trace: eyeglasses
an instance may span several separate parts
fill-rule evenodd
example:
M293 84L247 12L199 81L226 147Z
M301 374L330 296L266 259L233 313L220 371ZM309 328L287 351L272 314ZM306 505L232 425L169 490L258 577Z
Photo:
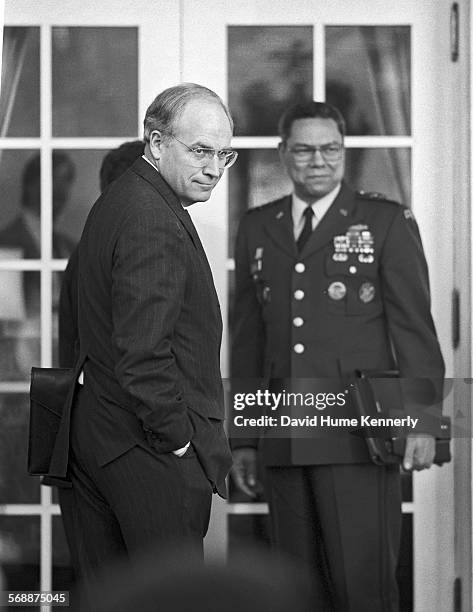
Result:
M173 138L188 149L192 163L196 167L203 167L211 163L216 155L219 168L229 168L234 164L238 156L238 152L231 149L226 149L216 150L212 148L200 147L201 146L190 147L172 134L168 134Z
M334 162L340 160L343 149L343 145L339 143L330 143L325 145L315 146L306 145L302 146L296 146L288 149L296 162L305 163L309 162L318 150L326 162Z

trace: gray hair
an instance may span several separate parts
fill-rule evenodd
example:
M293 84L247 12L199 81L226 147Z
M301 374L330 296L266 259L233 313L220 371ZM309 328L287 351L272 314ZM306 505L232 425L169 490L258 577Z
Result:
M182 113L187 103L198 97L216 101L223 109L229 121L233 133L233 121L228 108L217 94L213 91L203 86L193 83L184 83L166 89L158 95L147 109L144 121L144 138L145 142L149 142L151 134L155 129L166 134L172 134L175 123L178 118Z

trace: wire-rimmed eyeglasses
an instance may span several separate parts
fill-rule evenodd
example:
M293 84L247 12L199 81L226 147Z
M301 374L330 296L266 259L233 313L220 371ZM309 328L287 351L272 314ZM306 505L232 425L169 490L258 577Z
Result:
M340 143L334 142L318 146L304 145L296 145L293 147L288 148L288 150L291 154L296 162L305 163L311 161L318 150L326 162L333 162L338 161L341 157L343 149L343 145Z
M225 149L217 150L200 146L191 147L177 138L174 134L168 134L182 145L186 147L189 151L191 160L196 167L204 167L213 161L214 157L217 157L219 168L229 168L234 164L238 156L238 152L232 149Z

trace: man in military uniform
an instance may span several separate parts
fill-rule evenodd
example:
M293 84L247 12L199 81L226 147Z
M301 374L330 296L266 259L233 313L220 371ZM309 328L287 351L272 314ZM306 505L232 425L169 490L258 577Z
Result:
M236 287L233 328L232 371L233 379L291 380L294 385L302 379L335 379L342 393L355 370L399 369L401 378L424 377L441 381L444 375L444 365L430 311L428 272L417 225L410 210L377 194L355 193L344 181L344 120L337 109L327 104L312 102L291 107L280 119L280 158L293 183L293 194L250 211L242 219L236 245ZM395 575L401 523L400 475L398 466L379 466L371 463L364 438L350 435L263 440L262 456L274 539L280 550L311 565L318 609L345 612L393 612L399 608ZM234 478L238 487L253 497L258 486L256 472L256 439L234 438ZM431 466L436 445L431 435L408 435L403 463L405 469L420 470Z

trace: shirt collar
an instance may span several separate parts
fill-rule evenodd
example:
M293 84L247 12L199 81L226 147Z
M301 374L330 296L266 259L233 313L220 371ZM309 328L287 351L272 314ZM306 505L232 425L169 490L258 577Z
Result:
M160 175L159 171L155 165L143 154L142 157L149 165L151 165ZM187 208L181 201L181 205L184 210L188 209Z
M156 166L143 154L142 157L146 162L150 165L159 173L159 172Z
M340 191L341 187L341 183L339 183L333 190L318 200L311 204L312 209L318 221L320 221L333 203ZM294 224L299 223L305 210L308 205L305 201L301 200L294 192L292 195L292 212Z

